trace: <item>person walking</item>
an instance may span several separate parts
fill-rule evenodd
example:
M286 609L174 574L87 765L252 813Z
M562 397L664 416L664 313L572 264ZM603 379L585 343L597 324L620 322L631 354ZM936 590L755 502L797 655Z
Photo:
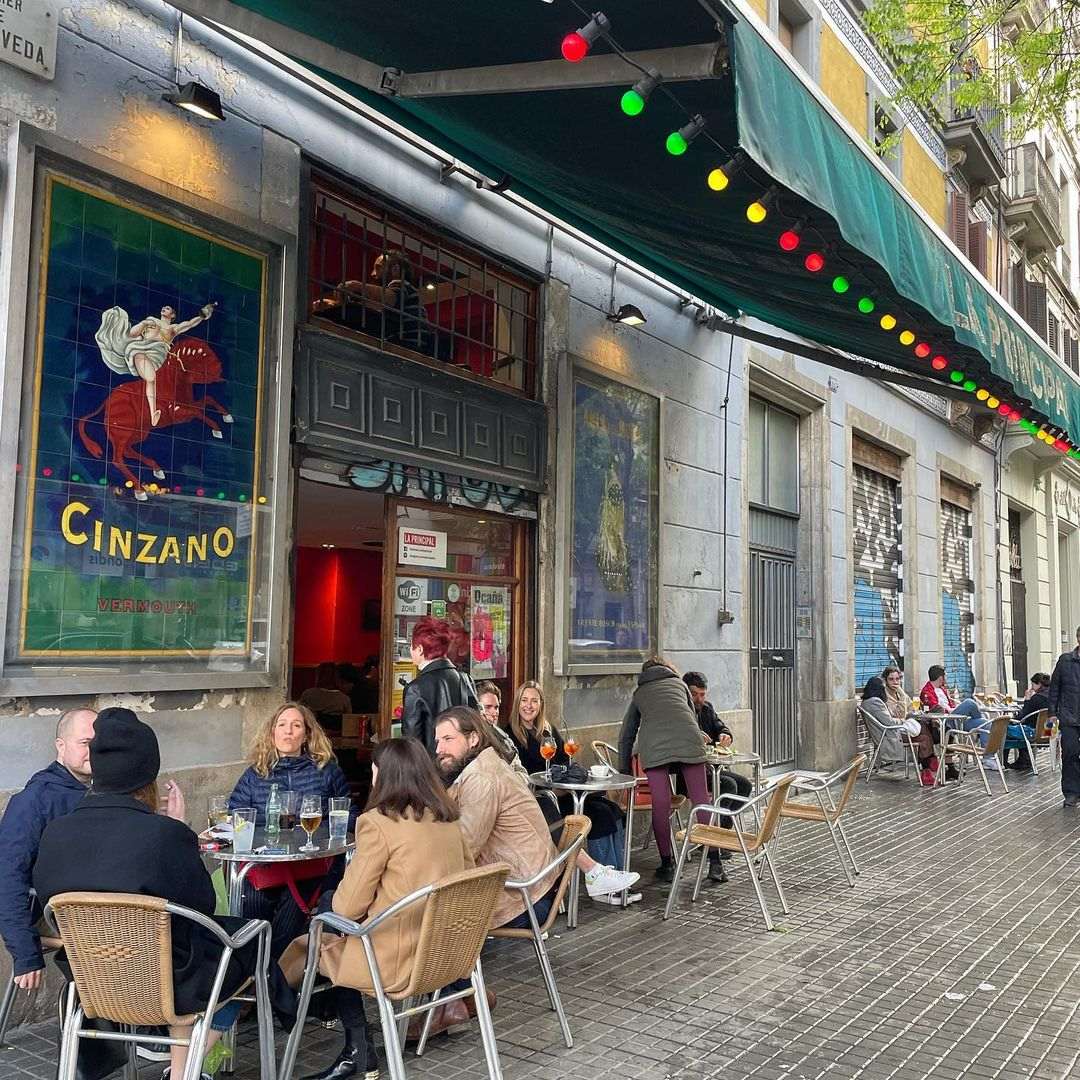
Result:
M416 738L423 743L434 758L436 717L448 709L456 706L479 707L476 692L469 677L457 669L448 657L451 640L451 630L447 621L425 616L417 621L412 630L410 655L418 670L416 678L405 687L403 692L402 735Z
M1051 677L1048 695L1048 708L1051 718L1055 718L1060 727L1061 779L1065 807L1074 808L1080 805L1080 626L1076 631L1077 647L1059 657Z

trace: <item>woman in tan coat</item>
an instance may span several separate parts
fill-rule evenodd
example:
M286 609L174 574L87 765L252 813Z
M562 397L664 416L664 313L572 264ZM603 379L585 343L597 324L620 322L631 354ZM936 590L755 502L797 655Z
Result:
M367 807L355 824L356 852L331 900L333 912L358 922L376 916L413 891L474 865L458 823L459 811L448 795L423 744L411 737L381 742L374 751L372 791ZM327 1069L304 1080L341 1080L359 1073L367 1080L378 1078L378 1061L368 1033L361 991L373 994L373 982L360 939L325 935L322 944L319 971L333 982L335 1002L345 1030L345 1045L337 1060ZM386 923L371 937L383 986L390 993L403 989L408 982L424 910L420 904ZM282 965L293 982L299 981L308 939L296 939L282 958Z

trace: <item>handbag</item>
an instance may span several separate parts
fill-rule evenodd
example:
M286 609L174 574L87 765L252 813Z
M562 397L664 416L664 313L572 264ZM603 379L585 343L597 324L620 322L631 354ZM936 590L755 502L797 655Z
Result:
M308 860L298 863L269 863L253 867L247 875L247 880L255 889L260 891L282 887L288 888L296 905L305 916L309 916L317 903L321 892L321 887L315 891L309 900L305 900L300 893L297 882L324 878L334 863L334 857L320 859Z

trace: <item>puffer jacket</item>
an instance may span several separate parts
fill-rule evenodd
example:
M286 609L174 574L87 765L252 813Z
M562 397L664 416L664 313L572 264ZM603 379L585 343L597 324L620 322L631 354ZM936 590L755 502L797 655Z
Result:
M348 782L339 765L333 759L320 769L311 757L306 755L301 757L284 757L279 759L266 777L261 776L250 766L240 777L229 799L229 809L254 808L256 812L256 827L265 826L265 811L272 784L278 784L282 791L294 791L302 795L318 795L323 802L324 813L326 809L326 800L332 797L350 797ZM350 829L354 824L358 810L351 806Z
M619 743L620 768L625 773L630 773L635 738L641 767L647 769L675 763L690 764L704 763L706 759L705 746L688 689L676 673L661 665L651 665L638 676L638 685L624 718Z

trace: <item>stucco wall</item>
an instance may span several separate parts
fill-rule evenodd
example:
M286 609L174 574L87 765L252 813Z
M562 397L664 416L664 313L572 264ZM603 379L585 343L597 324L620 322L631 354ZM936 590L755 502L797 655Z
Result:
M866 75L861 66L845 44L829 26L822 25L820 40L820 88L855 130L866 136L868 127Z
M901 155L902 182L912 196L934 220L940 226L946 229L946 201L944 175L940 167L926 151L908 128L903 130L903 139Z

